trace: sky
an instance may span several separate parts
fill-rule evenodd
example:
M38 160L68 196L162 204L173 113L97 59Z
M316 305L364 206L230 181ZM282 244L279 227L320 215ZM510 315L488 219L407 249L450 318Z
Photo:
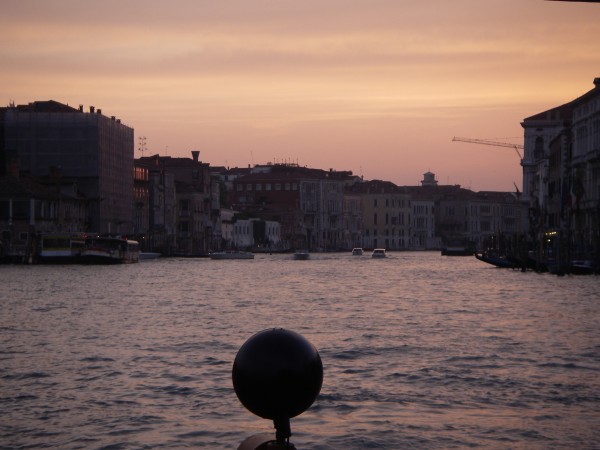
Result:
M190 150L200 150L200 160L217 166L240 167L257 164L289 162L320 169L348 170L369 180L382 179L401 185L418 185L426 171L434 172L440 184L457 184L476 190L512 191L523 184L521 163L514 149L451 141L454 136L523 144L522 119L570 101L593 88L593 79L600 76L600 4L527 0L185 0L104 0L100 3L75 0L0 0L0 106L50 99L87 110L91 104L135 129L135 157L155 154L190 157ZM140 151L141 137L145 138L145 151Z

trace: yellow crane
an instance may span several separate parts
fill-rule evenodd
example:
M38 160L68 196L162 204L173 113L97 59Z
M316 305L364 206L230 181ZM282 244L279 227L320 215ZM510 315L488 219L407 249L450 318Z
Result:
M480 139L467 138L457 137L453 137L452 141L458 141L463 142L480 144L487 145L504 147L513 148L521 160L524 158L519 150L523 150L524 146L522 145L503 142L499 142L495 141Z

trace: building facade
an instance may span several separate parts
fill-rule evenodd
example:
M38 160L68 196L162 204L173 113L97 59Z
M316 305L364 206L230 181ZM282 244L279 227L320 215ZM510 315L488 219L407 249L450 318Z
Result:
M600 79L596 77L593 89L570 102L524 119L521 125L524 129L523 186L523 200L528 210L528 232L530 240L539 246L540 257L563 260L582 259L593 261L600 266Z
M327 171L300 167L295 164L276 164L264 166L256 166L243 175L237 176L233 182L233 209L249 216L279 222L281 226L282 246L291 249L332 250L344 248L344 191L345 181L351 176L350 172Z
M38 177L49 176L53 170L59 170L63 178L77 181L78 190L88 199L87 210L89 216L84 231L114 234L131 234L134 228L132 208L134 191L133 180L134 131L116 118L104 116L100 110L90 106L89 112L84 112L82 105L78 109L53 101L40 101L22 105L0 108L0 159L5 167L17 163L22 174Z
M221 246L220 229L215 240L215 229L219 223L218 219L220 208L218 202L218 195L213 192L219 186L214 181L209 169L209 165L200 161L198 151L192 151L192 158L178 158L156 155L136 159L136 170L141 173L145 170L148 174L148 220L145 231L140 230L150 249L168 255L202 255Z
M355 184L352 188L353 192L360 193L361 199L363 234L362 240L364 248L385 248L389 250L406 250L411 248L411 196L406 190L386 181L375 180Z

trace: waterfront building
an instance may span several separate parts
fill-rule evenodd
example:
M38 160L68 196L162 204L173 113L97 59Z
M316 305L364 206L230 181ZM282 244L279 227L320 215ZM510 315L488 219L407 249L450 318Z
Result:
M219 214L217 227L221 233L221 238L219 243L214 248L208 249L211 251L233 248L234 224L233 220L235 212L231 209L222 207Z
M412 204L411 248L425 248L462 247L483 250L491 246L498 247L498 243L502 241L502 250L511 252L525 230L522 225L525 208L516 193L487 191L475 192L457 185L438 185L434 173L426 172L420 186L407 186L403 188L409 193Z
M411 237L409 244L410 248L421 250L440 249L440 241L435 232L435 203L433 199L428 197L421 192L414 190L411 195L412 213L411 227L410 231Z
M297 249L328 250L342 248L344 244L343 219L344 190L345 182L351 176L351 172L327 171L300 167L296 164L271 164L263 166L256 166L233 180L233 208L249 216L279 222L281 226L282 246Z
M39 178L20 174L18 166L14 165L7 175L0 175L0 261L33 262L39 250L40 236L45 233L64 232L78 232L87 228L89 218L87 198L80 193L75 182L63 179L55 168L49 176Z
M267 221L255 218L249 219L234 218L233 227L233 239L232 237L233 248L254 251L264 252L281 250L281 232L280 223L273 221Z
M348 186L344 188L343 205L342 248L348 250L355 248L361 248L364 246L363 237L363 226L362 203L362 199L360 194L351 191Z
M411 197L407 191L388 181L374 180L357 183L348 189L361 195L361 201L363 233L362 241L365 248L385 248L389 250L403 250L410 249L412 244L411 235Z
M141 251L148 251L152 250L147 239L147 234L149 230L150 214L150 193L149 172L148 168L134 163L134 203L133 208L134 218L133 223L134 227L133 234L140 244Z
M524 129L523 186L523 200L528 209L528 225L530 239L539 244L539 251L545 256L551 256L566 260L577 258L600 261L600 78L595 78L593 89L570 102L524 119L521 125Z
M156 155L136 159L136 167L144 168L148 171L149 185L148 191L149 215L146 234L149 245L153 250L166 254L180 254L188 256L205 254L221 245L220 229L216 243L214 230L218 222L219 207L218 202L218 193L212 192L218 187L218 183L214 182L207 163L202 163L199 159L200 151L192 151L192 158L178 158Z
M0 169L5 175L9 164L18 164L21 173L35 177L48 177L55 168L60 168L61 177L67 180L76 181L77 189L87 200L87 212L89 216L83 231L117 234L130 234L133 230L133 173L134 131L114 116L104 116L100 110L91 106L88 112L84 112L83 107L75 108L51 100L33 102L26 105L11 105L0 109Z
M526 211L519 197L515 193L505 192L482 191L471 194L465 204L467 234L478 250L493 250L501 254L517 255L523 250L519 247L524 243L525 231L523 219L526 215Z

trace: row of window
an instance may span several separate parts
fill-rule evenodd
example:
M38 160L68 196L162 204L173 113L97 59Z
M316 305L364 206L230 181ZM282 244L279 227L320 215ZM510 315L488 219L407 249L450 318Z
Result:
M286 191L298 191L298 183L264 183L264 185L261 183L257 183L253 184L248 182L245 186L245 191L262 191L264 186L264 191L269 191L273 190L277 191L281 191L282 189ZM244 185L240 182L237 186L237 191L244 191Z
M388 236L397 236L403 237L411 234L409 230L405 228L401 228L397 230L394 228L390 229L386 229L383 231L383 235ZM364 236L366 237L370 237L371 235L375 237L378 236L378 229L369 230L368 228L364 230Z
M57 220L61 211L63 215L63 219L69 220L74 219L78 220L83 219L87 216L87 209L83 204L79 203L72 204L68 203L63 203L60 207L58 202L35 201L33 214L35 220ZM31 218L31 201L14 201L10 202L4 200L0 202L0 220L25 220Z
M393 199L386 198L385 201L385 207L392 207L405 208L405 205L409 207L411 206L411 201L406 199L397 199L391 198ZM373 205L374 207L378 207L379 203L379 199L375 198L373 200Z

